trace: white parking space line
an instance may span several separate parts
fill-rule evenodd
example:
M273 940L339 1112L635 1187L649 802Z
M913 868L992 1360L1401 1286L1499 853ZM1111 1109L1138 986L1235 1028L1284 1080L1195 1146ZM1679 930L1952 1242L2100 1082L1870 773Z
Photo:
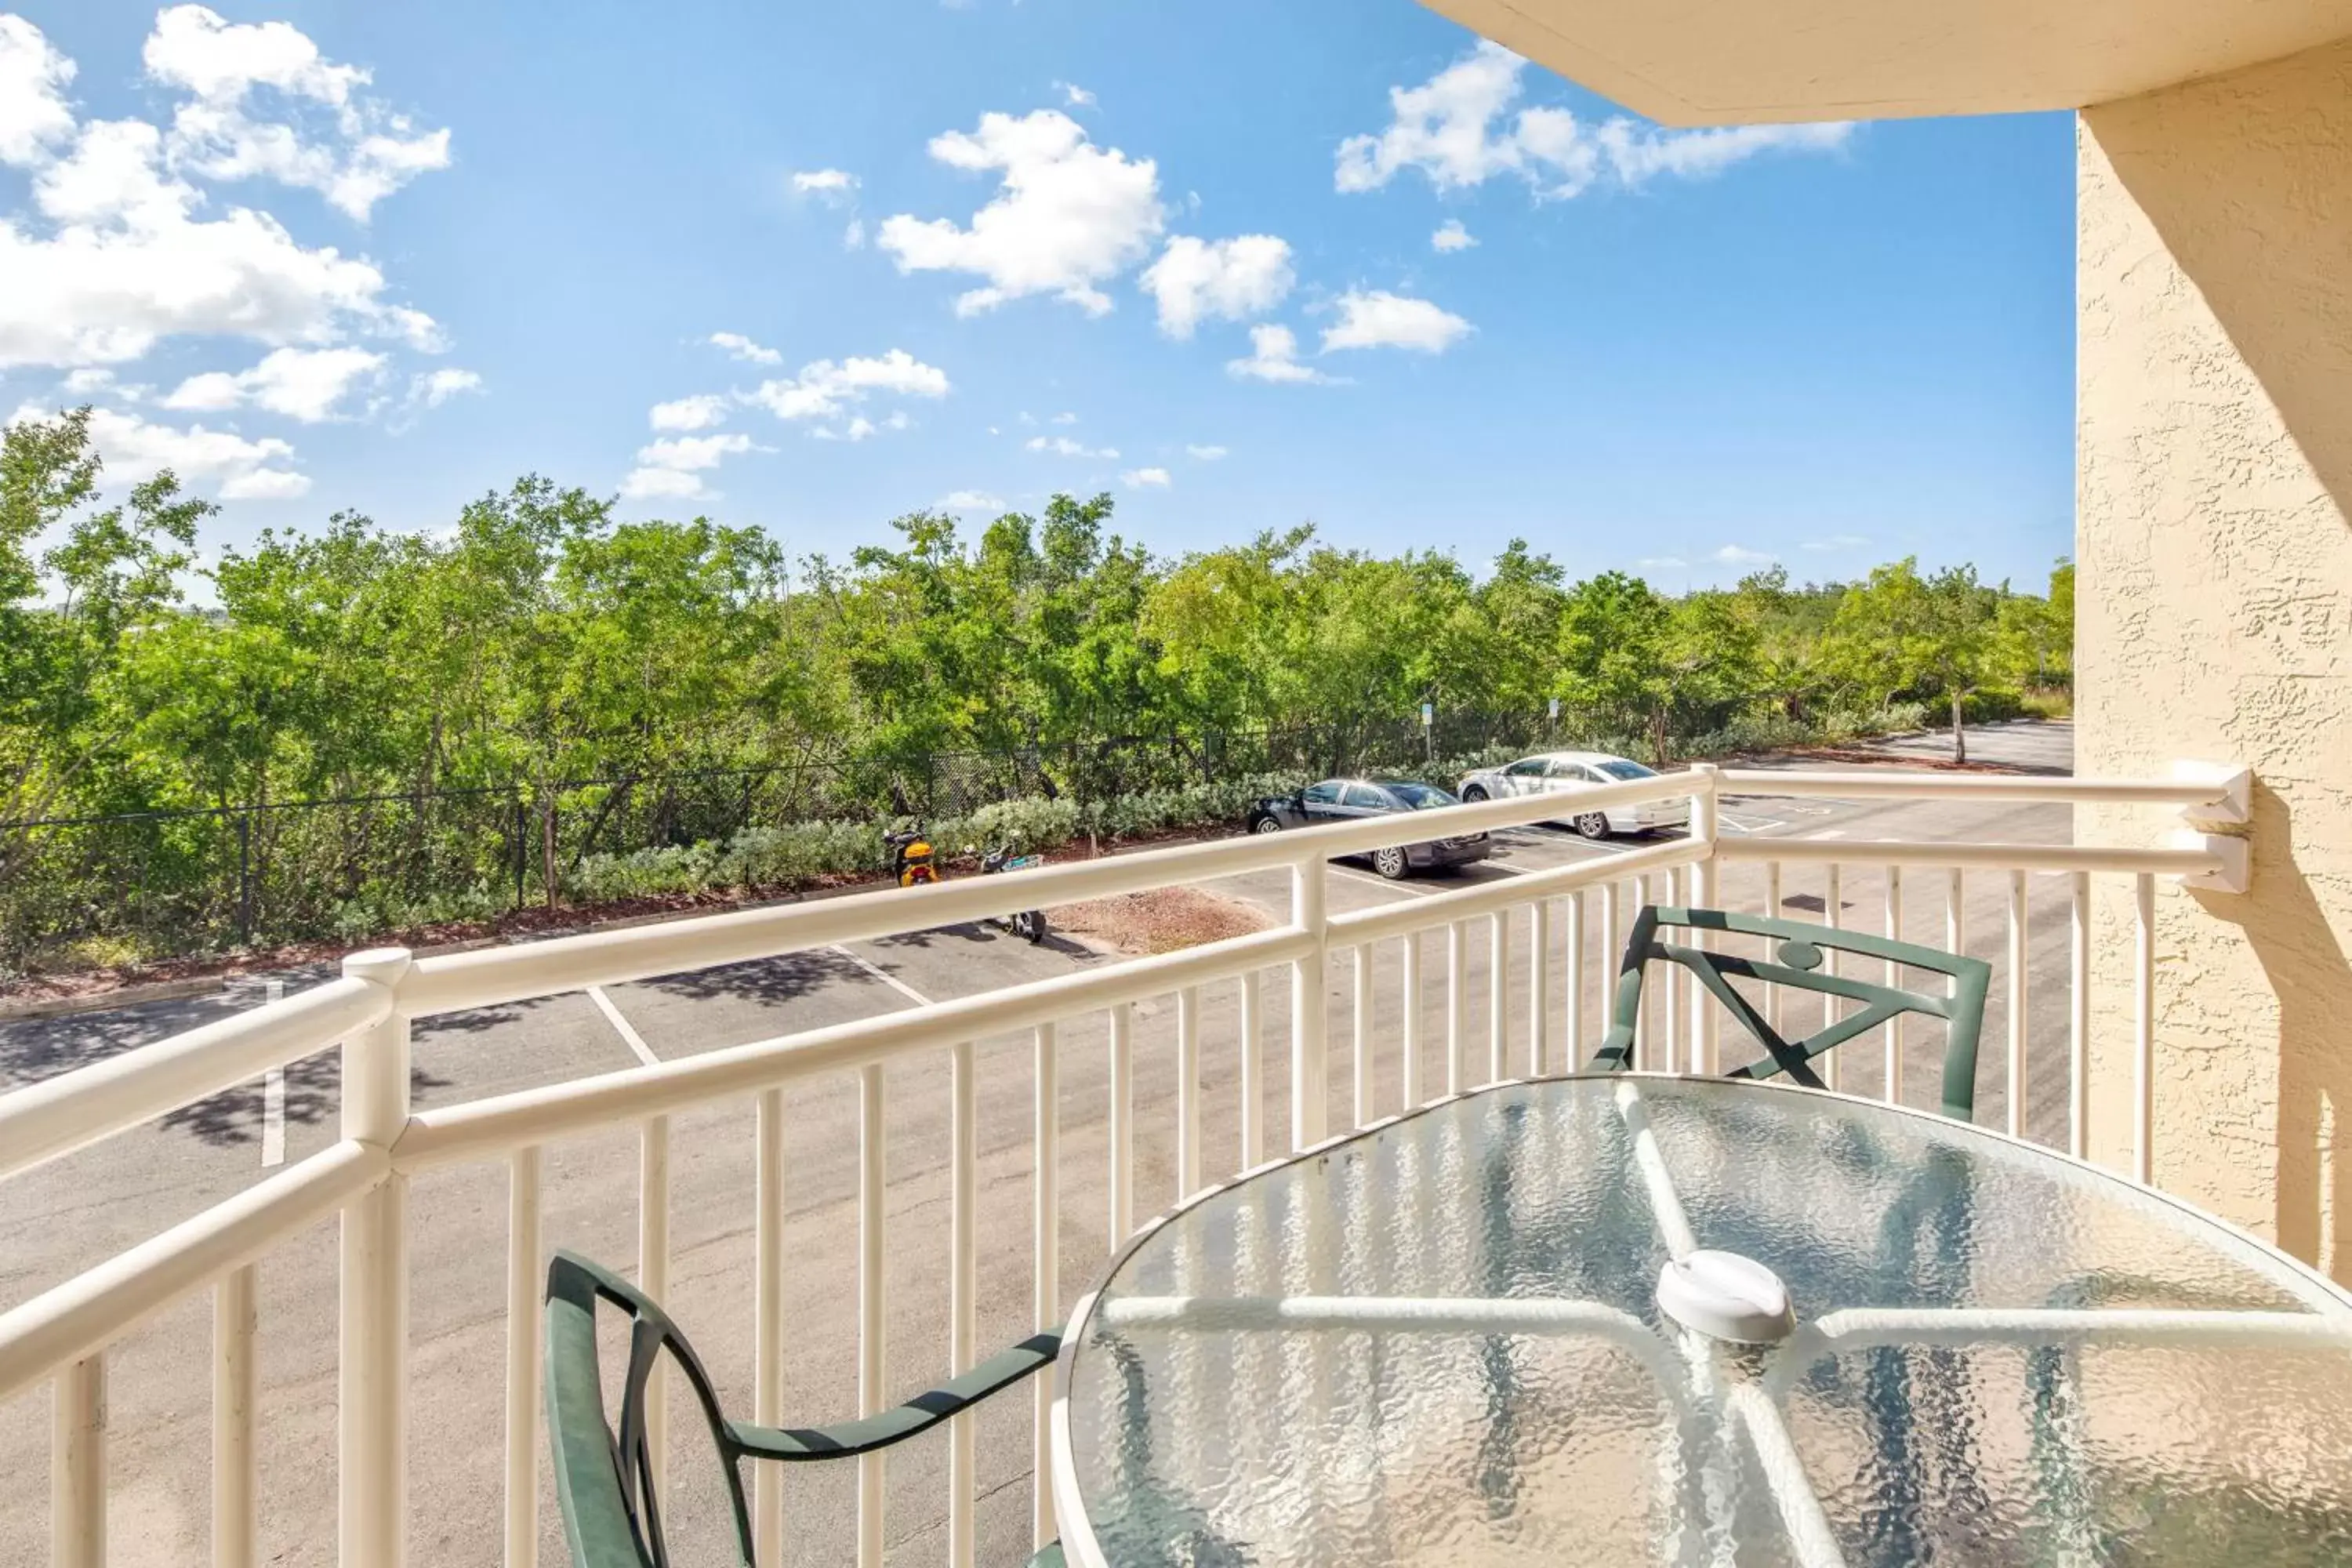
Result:
M644 1066L658 1065L659 1059L640 1035L626 1019L601 986L592 985L586 988L586 994Z
M1719 814L1719 825L1724 830L1742 834L1760 834L1785 825L1784 819L1763 817L1747 817L1728 812Z
M1419 897L1430 896L1443 889L1432 887L1419 886L1386 879L1334 863L1328 863L1328 868L1332 873L1386 890Z
M283 1067L270 1068L265 1073L260 1142L260 1157L263 1169L274 1168L283 1163L285 1157L286 1083ZM283 980L270 980L264 983L264 1005L283 1000L285 988Z
M843 957L919 1006L929 1005L930 999L889 973L842 945L835 944L829 950Z

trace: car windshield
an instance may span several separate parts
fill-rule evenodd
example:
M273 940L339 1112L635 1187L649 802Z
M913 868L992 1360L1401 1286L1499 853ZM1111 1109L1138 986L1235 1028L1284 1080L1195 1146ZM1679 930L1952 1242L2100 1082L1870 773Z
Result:
M1411 809L1428 809L1460 805L1456 797L1443 789L1409 782L1387 783L1384 787Z
M1599 761L1591 764L1608 776L1621 780L1629 780L1658 776L1654 771L1637 763L1626 760Z

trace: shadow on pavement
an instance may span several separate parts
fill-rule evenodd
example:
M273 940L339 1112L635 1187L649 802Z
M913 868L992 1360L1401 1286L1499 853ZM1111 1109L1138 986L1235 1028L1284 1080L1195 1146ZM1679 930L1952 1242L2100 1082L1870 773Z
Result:
M730 998L780 1004L799 999L830 982L863 980L868 978L854 962L838 953L820 949L649 979L635 984L668 994L694 1000Z
M164 1130L189 1131L205 1143L224 1147L258 1142L265 1093L263 1082L256 1079L168 1113L159 1122ZM341 1063L339 1049L330 1049L286 1066L284 1117L289 1125L314 1125L335 1113L340 1101ZM411 1082L413 1097L429 1089L448 1087L449 1080L412 1067Z

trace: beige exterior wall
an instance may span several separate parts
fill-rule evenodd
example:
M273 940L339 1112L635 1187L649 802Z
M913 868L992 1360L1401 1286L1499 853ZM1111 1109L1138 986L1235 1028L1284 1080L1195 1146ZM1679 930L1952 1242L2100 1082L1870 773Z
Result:
M2251 891L2242 897L2161 889L2157 904L2156 1180L2352 1282L2352 39L2241 71L2084 110L2079 133L2078 769L2091 774L2147 774L2179 756L2243 762L2257 773ZM2092 1152L2105 1162L2127 1163L2132 1071L2132 909L2128 887L2108 887L2096 906ZM2147 813L2084 810L2077 828L2086 841L2146 842L2162 828Z

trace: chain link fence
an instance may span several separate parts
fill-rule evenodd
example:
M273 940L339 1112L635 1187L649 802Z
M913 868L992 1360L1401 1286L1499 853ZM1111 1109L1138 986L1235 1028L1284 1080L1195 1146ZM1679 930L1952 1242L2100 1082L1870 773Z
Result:
M1544 719L1446 713L1428 726L1410 716L1276 731L1123 736L1001 751L835 756L761 767L505 784L486 787L0 824L0 973L110 964L323 938L357 940L388 927L493 917L560 896L569 875L591 858L729 840L746 830L815 823L879 824L897 817L960 818L994 802L1043 799L1091 805L1244 778L1411 770L1553 740Z

